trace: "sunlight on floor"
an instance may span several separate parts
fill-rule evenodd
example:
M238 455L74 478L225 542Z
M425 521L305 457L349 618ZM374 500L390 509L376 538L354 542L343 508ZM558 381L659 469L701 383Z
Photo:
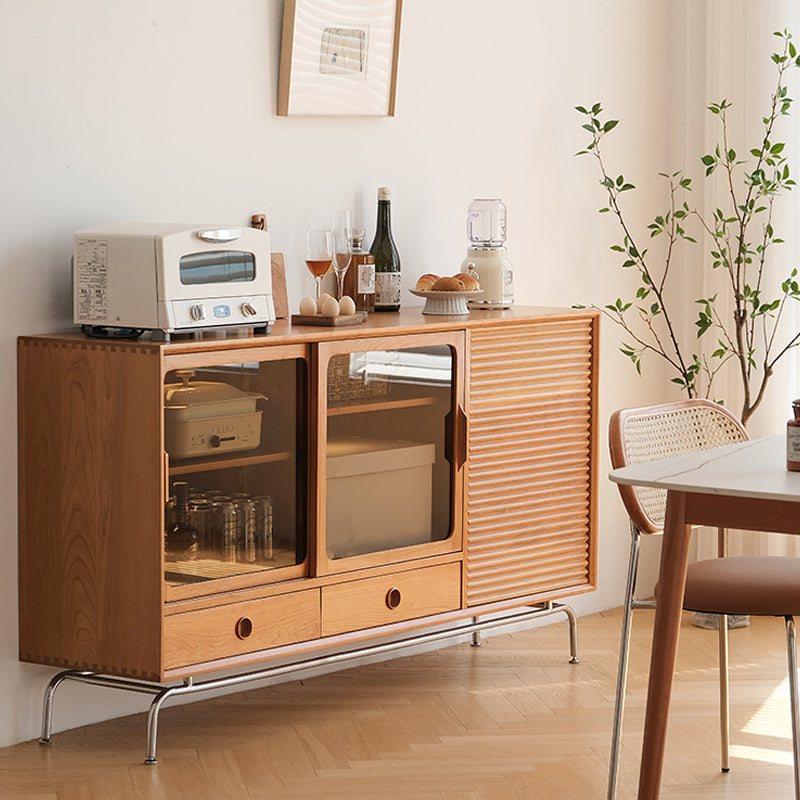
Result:
M775 687L768 697L742 729L743 733L766 739L772 738L791 742L792 738L788 681L788 677ZM730 751L732 757L773 764L793 765L793 758L791 750L784 751L763 746L750 746L732 743Z
M737 745L731 744L730 753L732 759L743 759L760 762L784 765L793 765L793 760L792 753L764 748Z
M788 678L788 677L778 684L765 701L742 729L743 733L750 733L755 735L792 740Z

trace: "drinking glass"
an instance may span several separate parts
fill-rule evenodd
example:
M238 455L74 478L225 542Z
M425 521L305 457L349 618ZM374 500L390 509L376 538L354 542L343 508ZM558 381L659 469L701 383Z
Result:
M333 265L337 280L337 299L341 300L344 294L343 289L344 278L351 261L352 247L352 235L351 216L349 210L336 210L334 217L334 258Z
M315 280L315 300L319 301L321 290L321 280L332 264L334 256L334 240L333 233L330 229L306 230L306 264Z

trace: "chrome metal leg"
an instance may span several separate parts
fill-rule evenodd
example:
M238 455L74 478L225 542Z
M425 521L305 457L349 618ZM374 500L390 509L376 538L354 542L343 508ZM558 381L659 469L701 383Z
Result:
M796 640L796 629L794 617L786 615L785 620L786 626L791 712L793 744L795 795L796 800L800 800L800 709L798 705L798 686Z
M626 690L633 605L633 596L635 591L639 557L640 539L640 532L631 523L631 543L620 646L617 682L608 778L607 800L615 800L617 789L621 734Z
M145 764L151 765L157 763L156 751L157 743L158 714L165 700L174 692L174 688L165 688L152 700L148 711L146 741L146 751Z
M49 744L52 725L54 691L64 680L71 680L92 685L148 694L153 697L148 713L145 764L155 764L159 711L168 698L195 694L200 692L237 686L257 680L276 679L285 675L332 665L345 664L361 657L398 652L419 645L442 641L458 636L475 633L479 630L499 628L508 625L530 622L554 613L566 612L572 627L577 619L570 606L548 603L526 608L500 618L482 619L474 617L471 624L459 625L443 630L428 631L403 639L369 645L350 651L333 653L277 666L273 666L246 673L207 680L196 684L191 677L184 679L182 684L168 687L152 682L71 670L57 674L50 682L45 693L43 716L42 743Z
M729 694L729 662L728 639L728 618L726 614L719 614L719 680L720 714L721 758L721 771L726 772L730 771L730 717Z
M729 690L729 660L728 637L728 616L724 614L719 614L719 680L720 716L721 771L726 772L730 771L730 713ZM718 557L723 558L727 556L727 530L720 526L717 531L718 549Z
M559 607L567 616L569 628L570 646L570 658L569 663L576 664L580 662L578 654L577 621L577 617L571 606L567 605L563 605Z
M49 682L45 690L43 704L42 726L40 744L52 744L51 736L52 732L54 696L57 689L64 681L75 676L87 674L72 670L66 670L55 675Z
M472 634L471 646L478 647L482 645L482 636L480 630L475 630ZM473 623L479 624L479 617L475 616L472 619Z

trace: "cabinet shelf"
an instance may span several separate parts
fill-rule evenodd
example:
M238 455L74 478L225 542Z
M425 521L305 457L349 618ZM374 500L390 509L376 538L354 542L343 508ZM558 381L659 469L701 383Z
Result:
M170 465L169 475L182 475L213 471L223 469L271 463L287 462L292 459L292 454L288 452L257 454L258 455L218 457L212 460L206 459L196 459Z
M328 408L328 416L337 416L379 411L389 411L408 408L430 406L436 404L436 399L432 397L421 397L415 398L384 400L378 401L359 402L346 405L338 405Z
M230 577L248 573L262 572L288 566L292 566L295 562L295 552L278 546L272 559L250 563L233 562L227 563L215 558L201 558L194 561L178 562L166 562L165 567L165 578L168 586L181 586L187 583L200 582L220 578Z

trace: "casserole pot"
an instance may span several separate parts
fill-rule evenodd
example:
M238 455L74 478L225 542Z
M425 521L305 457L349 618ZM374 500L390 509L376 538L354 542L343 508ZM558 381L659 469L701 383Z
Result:
M170 456L180 458L195 457L225 452L254 449L260 445L261 423L261 411L256 410L257 400L266 398L258 393L246 392L224 382L204 381L194 381L194 370L181 370L176 373L182 382L164 385L165 445Z

